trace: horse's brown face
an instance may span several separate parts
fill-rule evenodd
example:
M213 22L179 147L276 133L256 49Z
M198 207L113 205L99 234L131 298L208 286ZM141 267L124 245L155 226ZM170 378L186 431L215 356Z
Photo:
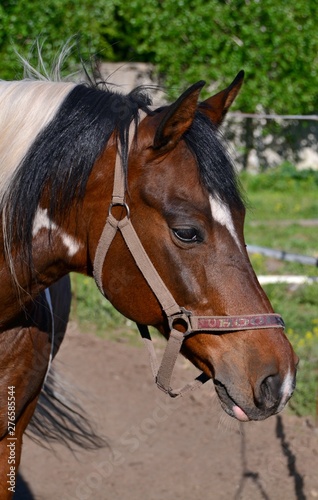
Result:
M178 131L178 121L185 122L192 103L188 101L184 109L178 108L179 116L174 115L175 120L173 124L165 122L165 110L145 119L139 127L137 146L132 149L130 158L127 201L130 207L132 223L145 249L167 287L179 305L196 315L222 316L272 313L272 308L255 275L246 252L243 233L244 215L243 206L222 202L217 195L210 194L200 179L196 160ZM240 420L260 420L280 411L293 393L297 359L292 348L282 329L274 328L263 330L259 329L220 334L201 333L191 336L184 342L183 353L198 367L213 379L223 408L226 412ZM119 236L110 251L113 271L106 270L107 294L117 308L127 316L138 322L154 325L167 337L169 330L160 306L135 264ZM234 87L230 87L231 94L221 99L219 93L210 104L209 116L218 124L232 100ZM125 299L121 292L120 281L120 269L125 269ZM168 138L168 126L173 128ZM117 277L112 282L112 275Z

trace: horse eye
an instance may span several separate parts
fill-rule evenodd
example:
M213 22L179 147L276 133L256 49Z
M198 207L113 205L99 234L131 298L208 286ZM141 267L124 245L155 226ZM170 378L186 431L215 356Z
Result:
M181 241L186 243L190 243L201 242L202 240L198 232L195 228L191 227L187 228L173 228L172 230L175 236Z

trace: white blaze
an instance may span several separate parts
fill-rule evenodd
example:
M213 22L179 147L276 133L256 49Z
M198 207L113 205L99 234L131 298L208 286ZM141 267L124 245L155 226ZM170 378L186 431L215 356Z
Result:
M234 225L231 213L228 206L219 199L215 198L210 195L209 197L212 214L213 219L220 224L226 227L229 232L233 238L239 248L240 248L240 244L238 236L236 231Z

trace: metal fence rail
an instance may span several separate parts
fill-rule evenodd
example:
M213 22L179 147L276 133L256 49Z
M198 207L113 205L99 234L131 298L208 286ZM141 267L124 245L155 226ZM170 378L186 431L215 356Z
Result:
M318 115L281 115L277 114L255 113L233 112L229 112L227 116L231 118L231 117L236 118L250 118L258 120L264 120L262 119L273 120L295 120L314 121L318 121Z
M295 262L307 265L312 265L318 268L318 258L291 253L279 250L275 250L268 248L259 246L251 245L247 245L247 251L252 254L255 253L263 255L268 257L272 257L277 259L286 261Z
M276 284L286 284L301 285L303 284L310 285L314 283L318 283L318 277L314 277L297 275L259 275L258 280L261 285Z

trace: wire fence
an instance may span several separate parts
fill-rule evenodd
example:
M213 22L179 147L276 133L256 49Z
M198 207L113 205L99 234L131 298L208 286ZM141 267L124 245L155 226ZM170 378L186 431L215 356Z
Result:
M240 112L229 112L228 115L229 118L250 118L258 120L278 120L276 121L283 120L297 120L314 121L318 121L318 115L282 115L276 114L256 113L256 114Z
M270 248L252 245L248 245L247 248L248 252L252 254L255 253L285 261L294 262L300 263L306 265L312 265L318 268L318 258L314 257L301 255L284 251L271 249Z
M228 113L224 130L226 140L233 146L234 157L239 170L263 171L268 168L277 166L287 162L292 163L301 169L318 167L318 114L296 115L269 113L246 113L238 111Z

